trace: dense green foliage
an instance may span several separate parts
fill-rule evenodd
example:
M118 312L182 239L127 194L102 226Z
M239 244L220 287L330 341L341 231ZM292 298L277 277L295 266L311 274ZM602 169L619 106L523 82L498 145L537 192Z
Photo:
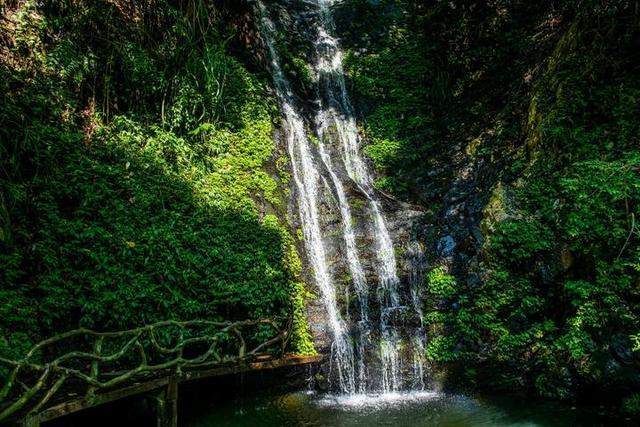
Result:
M640 357L637 342L640 325L640 166L639 87L638 10L624 2L564 2L560 7L549 2L452 2L430 3L396 0L372 2L355 0L342 7L345 42L352 46L348 58L349 73L370 142L366 150L380 174L378 187L427 206L438 205L456 178L456 163L469 163L479 172L469 193L479 192L483 210L478 218L482 237L469 244L476 247L479 262L469 263L469 256L456 264L452 275L446 267L435 267L426 279L430 340L426 355L437 365L446 367L451 380L480 387L532 391L544 397L565 398L609 391L606 398L617 399L625 411L639 411ZM355 14L365 17L349 25Z
M271 165L284 163L272 135L275 106L265 89L265 76L253 74L230 53L226 42L234 36L233 23L207 2L105 2L25 2L4 8L2 51L0 63L1 216L0 253L0 348L16 355L37 340L80 325L100 329L118 329L166 319L232 319L276 317L285 322L294 319L293 351L313 352L302 309L306 298L295 243L284 223L286 170L276 171Z
M336 3L337 27L346 50L346 75L367 143L365 151L378 172L377 188L438 213L428 236L439 236L441 228L458 238L455 257L433 257L424 285L428 359L452 383L531 393L550 398L588 398L594 391L629 413L640 413L640 85L640 17L636 4L626 1L550 1L426 2L410 0L350 0ZM263 76L247 58L261 56L246 49L250 30L236 37L243 13L222 12L233 2L181 1L48 1L2 2L0 58L0 349L16 355L39 338L79 325L114 329L162 319L277 317L293 321L293 350L313 353L304 311L306 297L295 241L286 224L287 162L272 138L275 107ZM304 36L291 32L276 35L284 69L300 97L315 89ZM293 25L293 2L273 2L287 29ZM459 221L449 211L460 206Z

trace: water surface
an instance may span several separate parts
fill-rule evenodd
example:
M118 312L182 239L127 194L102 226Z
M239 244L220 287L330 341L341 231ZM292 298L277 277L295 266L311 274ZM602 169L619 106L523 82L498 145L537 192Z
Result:
M594 410L580 409L555 403L538 402L511 397L476 398L433 392L416 392L404 394L387 394L375 396L337 396L300 392L257 396L241 400L213 404L201 413L193 413L187 426L194 427L227 426L231 427L256 426L314 427L387 426L401 427L428 426L461 427L474 426L531 426L585 426L624 425L620 420L612 420Z

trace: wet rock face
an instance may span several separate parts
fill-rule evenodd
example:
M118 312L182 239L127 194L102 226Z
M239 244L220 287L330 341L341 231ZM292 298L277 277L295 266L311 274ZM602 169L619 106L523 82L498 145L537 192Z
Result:
M450 234L439 239L437 245L436 254L441 257L448 257L453 255L455 247L456 247L456 243L454 239Z
M404 309L386 314L390 323L398 327L405 325L417 326L421 320L415 315L415 298L419 298L421 293L422 276L426 268L425 246L423 242L425 233L424 212L417 207L406 204L380 194L386 225L392 238L400 282L400 295ZM357 329L361 315L357 297L349 270L343 233L341 213L337 207L335 191L326 177L323 177L320 211L323 233L323 238L342 316L349 329ZM355 184L350 185L344 168L338 167L338 172L346 185L345 190L348 195L358 253L364 270L368 289L368 310L372 318L376 319L383 315L377 295L380 284L378 271L380 267L377 255L378 248L371 222L372 213L369 200L360 192ZM307 317L318 352L330 353L331 333L327 326L326 309L319 297L308 301ZM290 220L297 229L301 227L297 215L295 188L292 188L289 212ZM305 262L305 278L314 294L319 295L319 291L314 284L314 273L309 267L309 263ZM304 242L300 241L299 250L303 257L305 253ZM375 345L376 337L369 337L371 345Z
M386 215L387 225L393 241L401 284L402 296L409 306L414 303L411 292L414 287L421 292L423 287L422 277L427 267L427 260L426 253L428 249L426 242L429 229L426 219L428 215L422 208L392 199L386 198L384 205Z

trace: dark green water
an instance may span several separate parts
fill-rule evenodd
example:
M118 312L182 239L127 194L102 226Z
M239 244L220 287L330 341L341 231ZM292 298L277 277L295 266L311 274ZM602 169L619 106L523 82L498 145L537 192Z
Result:
M428 392L365 398L361 397L343 398L299 392L276 395L266 395L249 398L239 401L217 402L201 413L192 413L187 425L191 427L248 426L283 426L287 427L326 426L346 427L355 426L391 426L398 427L429 426L462 427L471 426L605 426L634 425L622 420L610 419L594 410L579 409L558 404L538 402L509 397L491 398L477 398Z

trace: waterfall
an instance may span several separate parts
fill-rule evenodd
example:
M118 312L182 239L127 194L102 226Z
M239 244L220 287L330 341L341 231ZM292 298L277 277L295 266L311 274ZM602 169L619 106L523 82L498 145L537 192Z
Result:
M330 379L335 375L341 392L351 394L357 392L363 393L371 391L368 374L371 369L367 363L369 337L378 335L377 354L379 391L385 393L399 390L408 385L422 384L423 366L424 341L418 341L416 336L409 337L413 351L413 359L407 363L406 369L413 367L414 381L410 384L403 382L403 342L396 323L400 313L409 307L402 304L399 290L400 284L393 244L383 213L382 205L373 188L372 179L365 162L360 153L361 142L352 106L347 93L342 62L342 52L333 34L335 29L330 10L331 0L311 0L304 2L312 7L315 55L314 67L318 81L317 109L313 123L318 142L312 143L307 132L303 113L295 99L291 84L283 71L275 41L277 30L264 4L257 0L256 5L259 18L259 28L268 50L271 72L282 114L287 147L297 196L297 202L307 256L311 265L326 313L332 340L330 367ZM349 328L338 305L336 282L329 267L327 249L319 209L323 190L332 191L339 211L345 261L358 302L357 319L345 318L357 328ZM367 205L367 229L376 246L366 249L373 254L375 275L377 279L376 295L380 313L378 322L371 320L369 310L369 283L363 267L356 239L353 214L349 202L354 191ZM412 286L412 307L419 308Z
M288 152L291 162L293 177L298 194L298 207L307 254L314 272L316 283L321 292L324 303L333 340L332 349L332 366L337 367L341 391L351 393L355 392L354 357L352 345L338 307L333 279L329 271L325 246L322 237L318 209L318 199L320 175L312 156L311 143L306 133L304 120L296 108L291 86L282 69L274 41L276 30L263 3L258 0L257 5L259 14L261 31L271 57L271 70L284 120Z
M318 75L321 107L316 120L323 134L330 128L335 127L342 150L342 160L349 177L353 180L369 202L373 223L373 234L377 242L377 256L379 261L378 276L379 280L378 297L381 309L380 324L380 356L382 364L382 392L396 391L401 388L400 362L399 349L400 341L398 331L388 323L390 319L401 307L396 262L392 241L382 214L380 204L376 197L366 165L360 154L360 138L355 119L355 115L347 93L342 62L342 53L336 38L332 35L335 29L330 9L333 0L317 0L317 10L316 71Z
M319 130L318 148L321 158L326 170L327 170L336 193L341 214L343 237L345 244L345 250L347 257L347 262L358 300L361 315L358 346L358 359L357 363L358 379L358 390L364 393L366 382L366 369L363 356L364 352L364 337L366 333L366 325L368 321L368 288L365 276L356 248L355 233L353 229L353 220L350 207L342 184L338 178L332 164L331 159L324 146L325 140L323 130Z

